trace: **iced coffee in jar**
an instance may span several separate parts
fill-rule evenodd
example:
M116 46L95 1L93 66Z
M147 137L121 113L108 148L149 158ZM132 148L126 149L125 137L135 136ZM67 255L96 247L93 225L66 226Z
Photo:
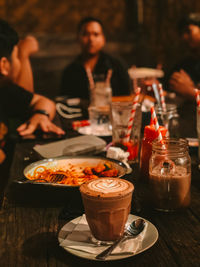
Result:
M162 143L157 141L153 141L152 146L152 154L149 163L149 195L151 204L155 209L163 211L173 211L184 208L188 207L190 203L190 196L191 174L191 160L188 151L188 143L186 139L181 139L165 138Z

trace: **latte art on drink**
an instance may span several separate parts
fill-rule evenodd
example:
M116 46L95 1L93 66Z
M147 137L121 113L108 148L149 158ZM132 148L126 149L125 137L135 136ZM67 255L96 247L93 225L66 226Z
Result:
M93 180L88 186L88 187L91 191L92 190L105 193L118 192L126 190L129 186L127 183L122 180L110 179L105 179L101 178L103 179Z

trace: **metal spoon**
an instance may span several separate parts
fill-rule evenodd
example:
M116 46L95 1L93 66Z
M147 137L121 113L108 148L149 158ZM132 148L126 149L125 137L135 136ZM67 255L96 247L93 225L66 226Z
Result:
M103 260L110 255L113 250L122 242L128 239L132 238L136 238L143 230L145 226L145 221L142 219L138 219L136 220L135 220L128 226L123 235L110 246L102 252L95 257L96 259Z

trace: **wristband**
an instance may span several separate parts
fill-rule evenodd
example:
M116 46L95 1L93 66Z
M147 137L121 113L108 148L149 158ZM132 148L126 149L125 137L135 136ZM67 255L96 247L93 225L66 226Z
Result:
M49 117L49 113L45 110L41 109L35 109L37 110L33 110L33 114L38 114L47 115L45 116Z

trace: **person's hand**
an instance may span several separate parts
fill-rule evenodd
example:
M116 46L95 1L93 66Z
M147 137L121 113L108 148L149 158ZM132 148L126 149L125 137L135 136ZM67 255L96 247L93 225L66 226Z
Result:
M36 53L39 49L39 45L37 39L33 36L28 36L24 38L25 39L20 40L18 45L19 51L19 56L24 57L22 56L27 57L28 57L32 54Z
M195 85L194 83L190 77L184 70L180 70L179 72L174 72L170 78L169 83L170 89L180 94L181 94L186 97L194 98L195 94L194 87L195 89Z
M49 132L54 133L58 135L62 135L66 133L60 128L50 121L48 117L46 115L38 114L34 114L29 120L28 122L24 123L17 128L19 135L23 136L31 134L37 129L41 129L42 131L46 133Z

